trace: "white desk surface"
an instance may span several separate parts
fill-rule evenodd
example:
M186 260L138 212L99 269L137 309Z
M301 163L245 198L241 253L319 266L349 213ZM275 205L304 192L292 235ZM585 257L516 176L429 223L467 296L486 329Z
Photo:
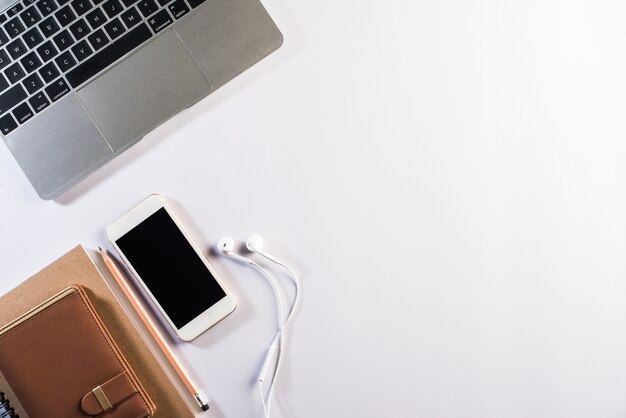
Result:
M304 299L293 328L277 398L276 417L534 417L625 417L626 413L626 103L626 2L601 0L533 1L307 1L263 0L285 35L285 46L258 65L146 137L143 141L55 202L40 201L5 147L0 147L0 292L4 293L79 242L93 248L106 243L103 227L153 191L169 197L205 249L227 234L241 240L256 232L265 236L268 249L291 263L302 276ZM214 400L214 416L250 418L263 416L254 382L275 327L275 309L270 288L256 272L227 260L211 258L240 299L238 311L193 343L177 346Z

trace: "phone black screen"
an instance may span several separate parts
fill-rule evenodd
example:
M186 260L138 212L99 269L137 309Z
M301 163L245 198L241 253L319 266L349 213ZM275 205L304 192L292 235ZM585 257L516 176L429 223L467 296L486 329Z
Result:
M164 208L161 208L115 242L177 328L181 328L226 296L224 291Z

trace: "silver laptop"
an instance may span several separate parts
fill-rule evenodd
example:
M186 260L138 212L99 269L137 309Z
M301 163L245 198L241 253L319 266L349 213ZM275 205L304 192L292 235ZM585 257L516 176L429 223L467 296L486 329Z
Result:
M44 199L54 198L141 139L146 134L182 110L203 98L282 45L282 35L259 0L22 0L0 1L5 10L0 15L0 130L8 147L39 195Z

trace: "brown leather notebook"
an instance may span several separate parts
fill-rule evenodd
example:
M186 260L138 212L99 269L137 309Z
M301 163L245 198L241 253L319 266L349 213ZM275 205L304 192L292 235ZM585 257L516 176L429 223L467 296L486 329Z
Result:
M91 302L137 376L156 405L156 412L153 418L194 418L194 411L197 407L189 397L184 386L159 349L141 322L137 319L131 306L123 297L113 278L109 277L104 264L98 264L104 274L104 278L94 263L101 263L101 259L96 252L87 252L84 247L78 246L0 298L0 328L12 321L50 297L75 284L83 286ZM25 412L0 371L0 395L3 391L19 418L31 418ZM52 415L45 418L65 418ZM119 294L119 300L114 294Z
M130 367L95 310L82 287L77 285L67 288L0 329L0 371L29 418L48 418L52 417L75 418L95 417L120 418L140 418L153 417L155 406Z

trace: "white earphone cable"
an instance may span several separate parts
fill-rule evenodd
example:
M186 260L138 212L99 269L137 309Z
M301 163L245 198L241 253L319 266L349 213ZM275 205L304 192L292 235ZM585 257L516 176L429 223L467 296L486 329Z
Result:
M290 310L288 317L285 321L283 314L283 304L281 296L276 283L272 276L263 268L254 262L250 264L257 269L270 284L274 292L277 303L278 319L278 330L271 342L270 347L277 346L278 350L276 357L276 365L273 372L267 399L263 393L263 383L267 366L271 355L275 351L270 348L264 362L263 368L259 380L258 384L265 416L266 418L270 418L271 402L273 390L275 383L282 353L282 349L285 339L284 327L290 316L293 310Z
M278 318L277 317L279 333L284 326L285 322L284 318L282 297L278 289L276 282L270 274L263 268L256 263L250 264L257 269L261 273L271 286L277 302ZM273 341L277 338L275 337Z
M276 259L276 264L282 266L288 273L295 286L295 293L293 302L282 328L283 339L280 345L279 354L277 357L276 366L274 372L274 376L269 389L267 401L267 408L268 418L271 411L272 402L275 385L281 367L282 351L284 345L286 344L284 335L286 328L291 320L296 309L299 305L300 297L300 287L298 278L292 270L286 265Z

